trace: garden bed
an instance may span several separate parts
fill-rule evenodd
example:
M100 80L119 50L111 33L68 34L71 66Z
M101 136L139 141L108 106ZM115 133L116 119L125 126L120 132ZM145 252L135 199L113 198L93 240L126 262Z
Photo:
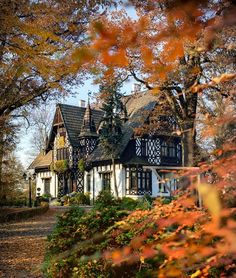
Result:
M0 223L25 219L38 215L40 215L46 212L49 208L49 206L42 206L44 207L26 208L6 208L0 209Z

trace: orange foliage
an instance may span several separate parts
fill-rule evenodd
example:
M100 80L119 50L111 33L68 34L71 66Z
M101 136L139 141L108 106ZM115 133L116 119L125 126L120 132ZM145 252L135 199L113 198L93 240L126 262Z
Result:
M182 192L177 192L178 196L169 205L164 205L158 200L151 211L136 211L132 213L119 225L113 228L111 235L113 249L105 252L105 258L116 264L139 262L144 265L148 259L164 255L164 261L160 264L156 263L157 277L209 277L210 268L222 266L227 267L227 271L220 269L222 278L228 270L235 270L236 251L235 220L235 210L231 209L229 203L231 196L235 197L236 173L235 135L219 148L215 148L211 162L199 164L198 172L183 173L183 176L205 175L208 171L213 175L212 182L208 182L206 178L203 182L197 185L194 183ZM150 3L144 8L138 4L138 19L131 19L121 13L114 12L111 18L102 18L101 22L93 24L91 28L92 40L91 46L96 62L105 68L105 78L109 79L110 75L114 74L116 67L129 70L135 65L145 76L144 80L151 83L157 92L167 77L181 65L181 59L184 55L186 45L197 43L195 48L189 50L188 55L194 58L194 51L200 54L213 46L213 40L219 28L236 23L227 6L222 5L226 10L220 18L217 14L222 10L221 1L212 5L212 1L167 1L144 1ZM204 117L204 130L201 135L211 138L217 135L220 127L235 124L235 111L230 114L228 110L216 117L209 114ZM235 80L235 73L224 73L204 84L197 82L191 83L189 91L191 95L230 81ZM200 70L199 66L193 66L189 72L184 72L185 75L198 75ZM201 197L204 207L200 208L196 206L196 189ZM128 231L133 234L131 239L123 245L122 237ZM197 42L200 33L204 33L204 43L198 48ZM183 107L183 115L188 108ZM178 104L183 101L180 96ZM138 57L138 61L133 57Z

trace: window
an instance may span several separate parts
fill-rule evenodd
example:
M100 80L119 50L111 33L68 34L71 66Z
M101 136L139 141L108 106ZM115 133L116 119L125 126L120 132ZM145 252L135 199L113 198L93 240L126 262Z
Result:
M152 181L151 176L152 178L152 173L150 170L146 170L146 171L141 168L135 167L127 167L126 170L126 194L131 195L137 195L152 194Z
M108 173L102 173L102 189L105 190L110 190L111 186L111 174L110 172Z
M130 188L133 189L137 189L137 174L136 169L132 169L134 170L131 170L130 183Z
M68 148L59 148L61 149L57 149L57 160L64 160L68 159L69 155Z
M160 194L161 193L171 193L173 191L178 189L178 181L174 176L172 172L167 172L169 173L160 173L161 179L159 182L158 186Z
M166 141L162 142L161 147L161 155L164 156L168 156L168 146L166 142L164 142Z
M48 178L49 179L44 179L44 194L50 194L50 179Z
M165 157L172 157L172 158L176 157L177 152L176 151L176 144L172 142L169 142L163 141L161 145L161 155Z
M87 192L90 192L91 188L91 178L90 174L87 174Z
M176 157L176 151L175 144L171 142L171 144L170 142L168 147L169 151L169 156L172 157Z
M180 161L181 159L182 154L181 151L181 143L178 143L177 146L177 156Z

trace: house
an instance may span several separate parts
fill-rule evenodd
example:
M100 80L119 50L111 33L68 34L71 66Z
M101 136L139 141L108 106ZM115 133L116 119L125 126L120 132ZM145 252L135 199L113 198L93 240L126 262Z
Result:
M173 117L167 113L153 117L152 112L158 105L158 99L149 91L145 92L137 93L124 97L123 102L127 112L125 117L123 117L122 138L117 150L118 155L115 159L116 177L119 197L128 196L135 198L148 194L152 196L169 196L173 190L176 190L178 186L178 180L173 176L173 172L182 169L182 151L181 138L176 131L178 127ZM111 157L105 153L99 143L99 133L103 117L103 111L97 107L93 107L89 104L85 107L80 107L62 104L58 104L56 110L51 130L45 150L36 157L29 168L35 170L36 176L36 186L38 195L49 193L54 197L60 196L74 191L83 192L89 192L93 200L101 190L106 188L114 192L114 187ZM149 130L138 135L137 130L146 125L151 126L154 117L157 125Z

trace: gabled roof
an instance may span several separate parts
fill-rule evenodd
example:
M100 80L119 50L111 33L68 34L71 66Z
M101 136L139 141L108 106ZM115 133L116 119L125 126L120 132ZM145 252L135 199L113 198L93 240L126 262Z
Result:
M45 154L42 152L38 154L38 155L33 161L28 168L29 169L36 169L49 168L52 162L52 154L53 156L52 150L50 151L46 154Z
M133 94L134 95L125 96L123 101L126 106L128 117L128 121L124 123L122 130L123 136L121 142L118 147L117 151L119 158L122 154L127 146L134 133L134 129L142 126L145 121L148 117L150 113L155 107L157 104L157 98L149 91L146 92ZM102 147L98 145L97 147L91 154L88 158L88 161L95 161L110 160L111 156L107 154L103 151Z
M79 134L80 134L83 123L84 116L86 109L87 108L63 104L58 104L57 107L58 107L62 117L66 130L68 134L69 140L72 146L78 146L78 142ZM92 116L93 116L96 128L97 128L102 118L103 114L102 110L92 109ZM52 142L55 136L55 132L52 127L52 129L49 138L49 142Z

